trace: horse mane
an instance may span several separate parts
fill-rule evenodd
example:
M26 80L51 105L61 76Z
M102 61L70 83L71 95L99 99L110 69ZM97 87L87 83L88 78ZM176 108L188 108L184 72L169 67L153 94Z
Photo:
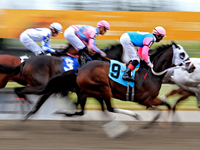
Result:
M156 56L164 51L169 48L173 46L171 45L173 45L177 46L175 42L174 44L173 40L171 44L163 45L162 45L158 47L154 50L149 50L149 55L151 60L153 60Z
M108 58L120 61L121 63L122 61L123 48L121 44L113 44L101 50L104 51L106 53Z

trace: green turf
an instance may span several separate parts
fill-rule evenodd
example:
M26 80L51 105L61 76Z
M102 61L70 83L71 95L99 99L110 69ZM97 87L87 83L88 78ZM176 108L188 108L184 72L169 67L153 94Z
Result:
M123 101L116 99L112 99L112 105L118 108L134 110L144 110L145 108L145 107L134 102L124 101ZM195 97L193 95L182 102L179 103L177 107L178 110L198 110L197 105L197 101ZM88 98L87 102L86 109L100 109L100 105L99 105L98 101L93 98ZM168 85L164 84L166 85L162 85L162 87L160 91L160 93L158 97L160 98L163 94L167 94L169 92L173 89L177 89L179 87L175 85ZM173 96L171 96L168 98L167 99L170 105L173 106L175 102L180 96L181 95L177 94ZM71 93L69 97L71 100L75 101L76 99L76 95L73 93ZM159 106L160 109L165 110L166 110L166 107L164 106Z
M112 102L113 106L118 107L116 108L121 108L133 110L144 110L145 108L145 107L136 103L132 102L123 101L116 99L112 99ZM182 110L198 110L197 105L197 101L195 97L193 95L182 102L178 105L177 109ZM98 101L93 98L88 98L87 102L86 109L100 109L100 105L99 105ZM165 94L169 92L173 89L177 89L179 87L175 85L171 85L163 84L158 97L160 98L163 94ZM168 102L169 102L172 107L175 102L180 96L179 94L178 94L175 95L168 98ZM9 82L6 87L7 88L20 87L22 86L14 82ZM70 93L69 98L74 101L76 101L76 97L77 98L75 93ZM165 109L167 108L164 106L158 108Z

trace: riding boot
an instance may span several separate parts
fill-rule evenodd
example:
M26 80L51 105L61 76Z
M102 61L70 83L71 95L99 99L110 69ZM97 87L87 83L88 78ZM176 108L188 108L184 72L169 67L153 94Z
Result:
M86 47L83 49L79 50L79 54L80 54L79 60L78 60L80 65L82 66L88 62L88 57L86 53L87 52L87 48Z
M125 72L122 77L123 80L125 80L129 81L134 82L134 80L135 79L131 78L131 72L132 70L131 69L127 67Z

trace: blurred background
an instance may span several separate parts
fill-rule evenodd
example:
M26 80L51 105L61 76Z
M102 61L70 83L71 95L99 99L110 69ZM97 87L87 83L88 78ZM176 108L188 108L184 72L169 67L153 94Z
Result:
M136 31L151 32L157 26L162 26L166 29L167 35L160 43L154 43L153 48L163 44L170 44L173 40L178 44L182 45L191 57L200 57L200 0L0 0L0 54L8 54L18 56L26 54L30 56L34 55L31 51L27 50L19 41L19 35L28 28L47 27L53 22L58 22L62 24L64 30L74 24L85 24L95 26L99 20L105 20L110 23L111 29L103 36L99 35L96 42L98 47L104 48L112 44L119 43L119 39L122 34L127 31ZM4 123L8 119L22 119L21 116L14 116L18 114L26 113L30 110L30 106L19 103L15 98L16 96L13 92L13 87L16 87L16 83L11 82L5 88L0 90L0 132L0 141L1 149L51 149L85 149L89 150L93 149L97 150L102 149L158 149L190 149L198 149L199 145L199 116L188 111L184 115L187 119L196 118L198 123L188 127L189 124L175 124L174 128L162 128L156 124L152 128L145 130L142 129L143 124L138 124L130 121L126 122L131 128L130 133L121 138L109 139L104 137L100 122L94 122L86 123L82 120L78 121L66 121L65 119L58 123L42 120L36 121L36 125L31 121L22 124L21 122L12 122ZM35 117L43 117L48 119L52 117L52 113L66 105L62 100L56 101L52 97L43 107ZM136 103L117 100L112 101L114 107L132 110L144 110L145 107ZM190 97L178 105L177 110L200 110L197 107L197 101L195 97ZM69 43L64 38L63 33L56 37L51 39L51 46L57 50ZM86 110L94 110L101 109L99 103L91 98L87 101ZM159 97L177 87L176 85L163 85L160 91ZM170 105L174 104L178 96L176 95L167 99ZM76 100L75 94L70 94L69 99ZM145 117L153 116L156 114L146 113ZM98 117L92 113L91 117ZM39 98L32 97L33 101ZM161 110L167 108L160 106ZM177 121L181 120L184 117L180 117Z
M22 55L25 53L32 55L19 41L19 35L28 28L43 27L49 27L50 23L57 21L63 25L64 30L72 24L86 24L95 26L98 21L103 19L108 21L112 28L103 36L99 35L97 39L97 45L102 48L114 43L119 42L119 39L122 34L127 31L137 31L152 32L153 28L159 25L163 26L167 32L167 37L160 43L155 43L153 47L154 47L160 44L171 43L171 41L175 41L176 43L181 44L192 57L199 57L200 43L200 1L196 0L143 0L139 1L133 0L132 1L128 0L84 0L80 1L76 0L29 0L31 1L23 0L0 0L0 53L8 53L14 55ZM58 49L64 46L67 42L64 38L62 33L58 37L51 39L52 47Z
M109 22L112 28L103 36L99 35L96 42L98 47L104 48L112 44L119 43L120 36L127 31L136 31L151 32L157 26L162 26L166 29L167 35L162 41L153 45L152 48L162 44L170 44L173 40L178 44L182 45L191 57L200 57L200 0L142 0L98 0L53 0L0 0L0 54L9 54L19 56L26 54L29 56L35 55L25 48L19 41L19 35L28 28L47 27L47 29L52 22L58 22L62 24L64 30L74 24L85 24L95 26L99 20L105 20ZM51 46L56 49L63 47L69 42L64 39L63 34L59 34L56 38L51 38ZM184 109L197 109L196 104L196 98L193 97L184 103ZM141 106L137 105L133 107L132 103L125 102L124 108L137 109L141 109ZM161 90L160 95L171 90L171 86L164 86ZM96 104L89 107L96 109ZM170 100L174 102L173 96ZM72 100L75 97L72 94ZM95 103L97 101L90 101ZM12 83L10 87L13 87ZM120 104L122 108L124 107Z

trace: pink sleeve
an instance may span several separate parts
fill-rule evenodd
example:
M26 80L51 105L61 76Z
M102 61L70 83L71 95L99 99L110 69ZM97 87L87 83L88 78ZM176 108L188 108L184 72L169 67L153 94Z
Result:
M148 61L149 57L148 56L149 47L147 46L143 46L142 51L142 57L144 61Z
M153 43L153 38L151 37L146 37L143 41L143 45L146 46L151 47Z
M89 38L88 41L88 45L92 50L96 52L101 53L101 51L96 45L96 36L97 38L96 30L93 29L95 28L88 28L88 34Z
M101 51L96 45L95 40L91 38L90 40L89 38L88 44L90 48L94 51L98 53L101 53Z
M141 56L142 56L141 59L145 60L143 61L148 61L149 57L148 55L149 49L152 45L153 43L153 38L152 37L148 37L143 40L143 45L144 45L142 49Z
M92 27L87 27L86 31L87 30L88 37L91 38L97 38L95 37L96 33L96 30Z

